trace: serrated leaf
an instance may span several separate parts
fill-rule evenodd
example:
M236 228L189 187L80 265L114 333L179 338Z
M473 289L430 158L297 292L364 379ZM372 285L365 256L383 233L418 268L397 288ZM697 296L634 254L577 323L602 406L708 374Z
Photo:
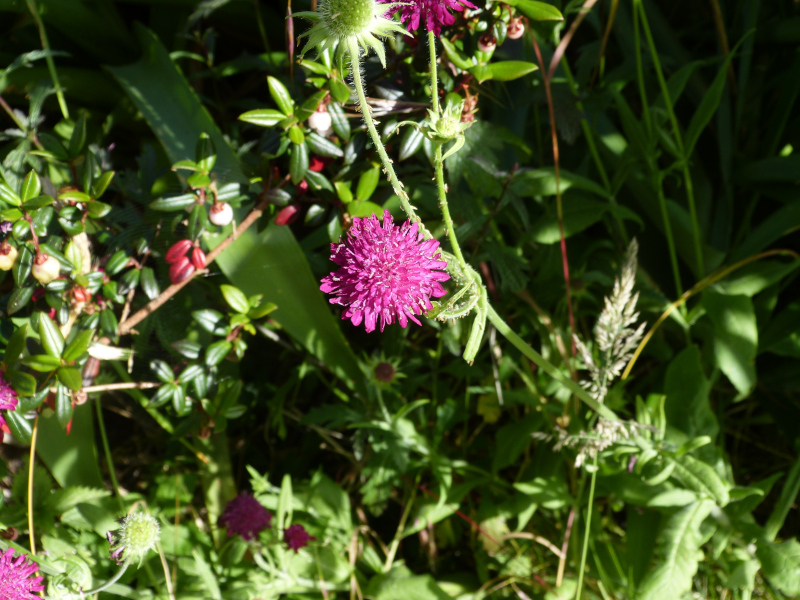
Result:
M61 513L66 511L80 503L88 502L110 496L110 492L104 489L81 486L71 486L57 490L48 497L48 507L53 511L57 513Z
M697 571L701 542L700 525L713 509L713 502L705 500L690 505L674 514L668 518L658 536L656 553L658 558L654 567L645 576L635 597L640 600L654 600L677 599L692 588L692 579Z

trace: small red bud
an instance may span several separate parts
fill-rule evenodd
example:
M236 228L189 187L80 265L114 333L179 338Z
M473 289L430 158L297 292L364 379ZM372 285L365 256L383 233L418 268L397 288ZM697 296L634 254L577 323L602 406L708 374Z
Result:
M193 245L191 241L186 239L176 242L167 252L165 258L166 262L171 264L179 262L187 253Z
M76 286L72 290L72 296L76 302L88 302L91 298L91 293L87 292L85 288Z
M192 252L191 257L191 262L196 269L204 269L206 265L206 257L204 253L200 247L195 247Z
M275 219L275 224L282 226L287 225L294 221L298 214L299 210L296 204L290 204L279 211Z
M304 196L308 192L309 186L308 182L304 179L296 186L296 190L298 198Z
M170 281L174 284L180 283L186 280L192 276L196 269L195 267L188 258L184 256L170 266L169 273Z
M325 166L325 162L321 159L317 157L312 157L309 166L309 170L316 172L320 172Z

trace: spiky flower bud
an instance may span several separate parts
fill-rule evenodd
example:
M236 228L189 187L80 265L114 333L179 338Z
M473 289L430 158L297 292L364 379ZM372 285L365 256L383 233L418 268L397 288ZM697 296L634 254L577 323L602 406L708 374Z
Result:
M124 562L131 563L135 561L141 562L150 550L154 549L159 539L160 529L157 520L150 514L143 512L135 512L122 519L120 529L113 533L108 532L107 537L111 545L110 557L120 564Z
M385 68L385 54L383 44L379 39L395 32L406 34L400 25L387 18L385 13L394 6L382 4L377 0L320 0L317 12L302 12L294 14L317 22L312 28L300 37L308 36L308 40L302 51L302 55L316 46L320 53L327 48L333 48L338 41L337 60L341 59L345 52L349 51L352 44L359 46L367 53L371 47L379 57Z

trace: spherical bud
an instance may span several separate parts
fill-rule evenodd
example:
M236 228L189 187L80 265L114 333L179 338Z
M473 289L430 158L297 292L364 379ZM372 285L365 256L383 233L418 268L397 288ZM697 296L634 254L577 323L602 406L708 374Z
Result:
M521 38L525 32L525 27L520 18L513 18L510 22L507 28L507 38L514 40Z
M197 269L204 269L206 265L206 257L204 253L201 248L195 247L192 251L191 258L191 262L195 267Z
M329 0L325 3L327 10L323 15L332 33L341 38L354 37L361 35L370 29L375 11L373 0Z
M490 53L494 51L497 45L497 41L493 34L488 33L483 35L479 38L477 46L479 51L486 53Z
M148 513L137 512L129 515L121 521L121 528L114 533L108 532L107 536L112 548L110 556L118 562L130 563L136 561L141 562L150 550L155 548L160 534L158 521Z
M231 223L233 219L233 210L229 203L221 202L216 202L212 204L209 213L209 219L211 223L217 226L225 226Z
M40 252L36 255L32 269L32 274L35 279L42 284L45 285L56 279L59 275L60 269L60 264L56 259L44 253Z
M0 270L7 271L11 269L14 266L18 253L17 249L7 241L0 244Z
M313 113L309 117L307 122L309 127L323 137L327 137L330 133L332 129L332 118L324 106L320 105L320 107Z
M289 224L295 220L299 211L299 210L296 204L292 204L285 207L279 211L275 219L275 224L283 226Z
M389 383L393 381L395 377L396 372L394 366L387 362L380 362L375 366L374 371L375 378L380 382L385 383Z
M180 260L171 264L169 271L169 276L171 283L176 284L180 283L190 278L194 273L196 269L190 260L185 256L180 258Z
M186 239L177 242L168 250L165 257L165 261L170 264L175 263L179 261L186 256L187 252L191 249L193 245L191 241Z

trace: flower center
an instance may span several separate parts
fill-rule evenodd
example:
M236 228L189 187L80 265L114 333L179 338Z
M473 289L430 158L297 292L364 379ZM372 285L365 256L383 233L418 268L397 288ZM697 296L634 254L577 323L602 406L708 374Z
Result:
M325 21L333 32L340 37L358 36L368 30L372 22L375 12L374 0L328 0L324 11Z

